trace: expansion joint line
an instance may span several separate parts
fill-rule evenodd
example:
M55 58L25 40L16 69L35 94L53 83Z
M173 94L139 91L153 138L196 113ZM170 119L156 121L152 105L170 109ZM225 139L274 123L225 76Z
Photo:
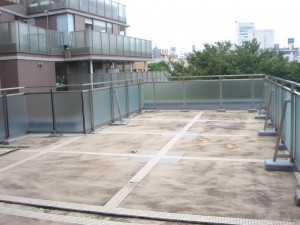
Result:
M119 205L135 188L149 172L153 169L155 165L159 163L160 161L167 153L176 143L179 140L183 137L186 133L199 119L202 116L203 112L200 112L181 130L165 145L163 147L142 169L138 171L136 175L121 189L117 194L108 201L104 207L106 209L113 209L119 206Z
M14 168L28 162L37 158L48 153L66 145L78 140L79 139L83 137L81 136L79 137L73 138L69 140L63 142L50 147L44 150L26 158L20 160L16 162L2 168L0 168L0 173L2 173Z

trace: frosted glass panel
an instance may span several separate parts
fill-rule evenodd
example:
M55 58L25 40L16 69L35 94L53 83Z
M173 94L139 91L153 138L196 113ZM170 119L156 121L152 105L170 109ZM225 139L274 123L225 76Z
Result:
M223 80L223 99L250 99L252 98L251 89L252 91L251 80Z
M113 89L117 92L121 114L123 116L127 114L126 105L126 94L125 87L117 87ZM113 94L114 98L114 116L115 118L119 118L120 115L119 114L117 103L116 97L115 93Z
M214 81L185 81L186 99L187 101L206 100L218 100L220 95L219 93L219 89L220 85L218 80Z
M5 137L5 127L4 123L5 125L3 110L3 99L4 98L0 97L0 139L4 139Z
M84 105L85 121L85 126L86 130L91 130L92 126L91 128L91 121L90 104L90 92L84 92L83 95Z
M9 121L9 127L10 135L12 136L20 133L27 132L28 128L27 123L27 118L26 101L26 97L23 95L16 95L14 96L7 96L8 115Z
M147 103L149 102L153 103L154 102L153 85L152 83L143 83L142 86L142 94L143 96L142 98L146 104L147 101Z
M53 121L52 116L51 101L51 97L50 93L48 94L38 94L26 95L27 103L27 110L28 126L28 130L32 132L49 132L53 131Z
M55 105L56 125L57 131L62 132L83 132L83 126L82 107L81 94L79 93L55 93L54 98Z
M115 54L113 55L117 54L117 39L116 35L110 34L110 43L109 41L110 45L110 54Z
M109 54L109 34L105 33L101 33L101 39L102 53L105 54Z
M175 102L182 101L183 97L182 98L183 88L183 83L181 82L172 82L170 83L157 83L155 84L156 96L156 101L159 102Z
M291 103L288 103L287 105L286 114L285 118L284 129L283 133L286 146L287 146L289 150L291 146L290 137L291 139L291 131L290 133L291 125ZM284 95L286 100L290 100L291 99L291 95L290 92L286 91L283 92L285 92Z
M130 85L129 88L129 109L130 113L134 112L139 110L139 92L138 85L136 84L134 85Z
M264 88L264 80L262 79L254 79L254 98L261 99L263 97L264 97L265 92L263 91L265 91Z
M110 123L112 119L111 116L111 101L110 90L109 88L107 89L103 89L95 91L94 92L93 98L94 108L94 112L95 126L98 126L103 124Z
M300 161L300 137L299 139L300 133L300 97L298 94L296 97L296 104L295 111L296 109L295 116L295 125L296 123L295 130L296 133L295 138L295 157L299 165Z

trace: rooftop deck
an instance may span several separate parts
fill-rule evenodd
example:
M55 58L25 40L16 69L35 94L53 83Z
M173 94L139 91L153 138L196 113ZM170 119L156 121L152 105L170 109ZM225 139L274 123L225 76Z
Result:
M4 224L127 224L186 224L191 223L208 224L300 224L300 209L293 201L295 190L299 184L299 173L279 172L275 171L269 172L264 169L264 159L273 157L276 137L263 137L257 135L258 130L263 128L264 121L254 119L255 114L244 111L228 111L223 113L206 110L192 110L187 112L175 111L144 111L138 114L133 114L133 118L123 120L129 123L125 126L105 126L97 129L95 133L84 135L78 134L50 137L46 135L28 134L18 138L14 146L19 146L19 150L2 148L0 153L11 152L0 157L0 221Z

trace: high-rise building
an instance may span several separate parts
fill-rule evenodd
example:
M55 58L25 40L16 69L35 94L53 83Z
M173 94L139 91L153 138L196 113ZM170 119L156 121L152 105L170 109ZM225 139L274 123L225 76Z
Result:
M237 21L236 22L236 41L237 45L241 45L243 42L248 41L250 40L249 33L250 32L256 29L254 23L247 22L245 23L241 23Z
M152 41L126 36L128 26L126 20L125 6L114 1L108 0L15 0L8 1L0 0L0 88L23 86L55 86L57 77L66 76L70 77L83 76L82 82L88 82L91 74L100 73L109 73L128 70L133 70L133 62L140 62L147 63L152 57Z
M264 30L255 30L249 31L249 40L251 40L255 38L260 45L261 50L262 49L265 49L274 48L274 30L268 29Z

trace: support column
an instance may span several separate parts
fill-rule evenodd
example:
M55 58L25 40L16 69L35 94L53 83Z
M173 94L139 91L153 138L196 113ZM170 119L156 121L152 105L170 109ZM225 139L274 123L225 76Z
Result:
M144 71L147 72L148 70L148 65L146 61L144 63Z

